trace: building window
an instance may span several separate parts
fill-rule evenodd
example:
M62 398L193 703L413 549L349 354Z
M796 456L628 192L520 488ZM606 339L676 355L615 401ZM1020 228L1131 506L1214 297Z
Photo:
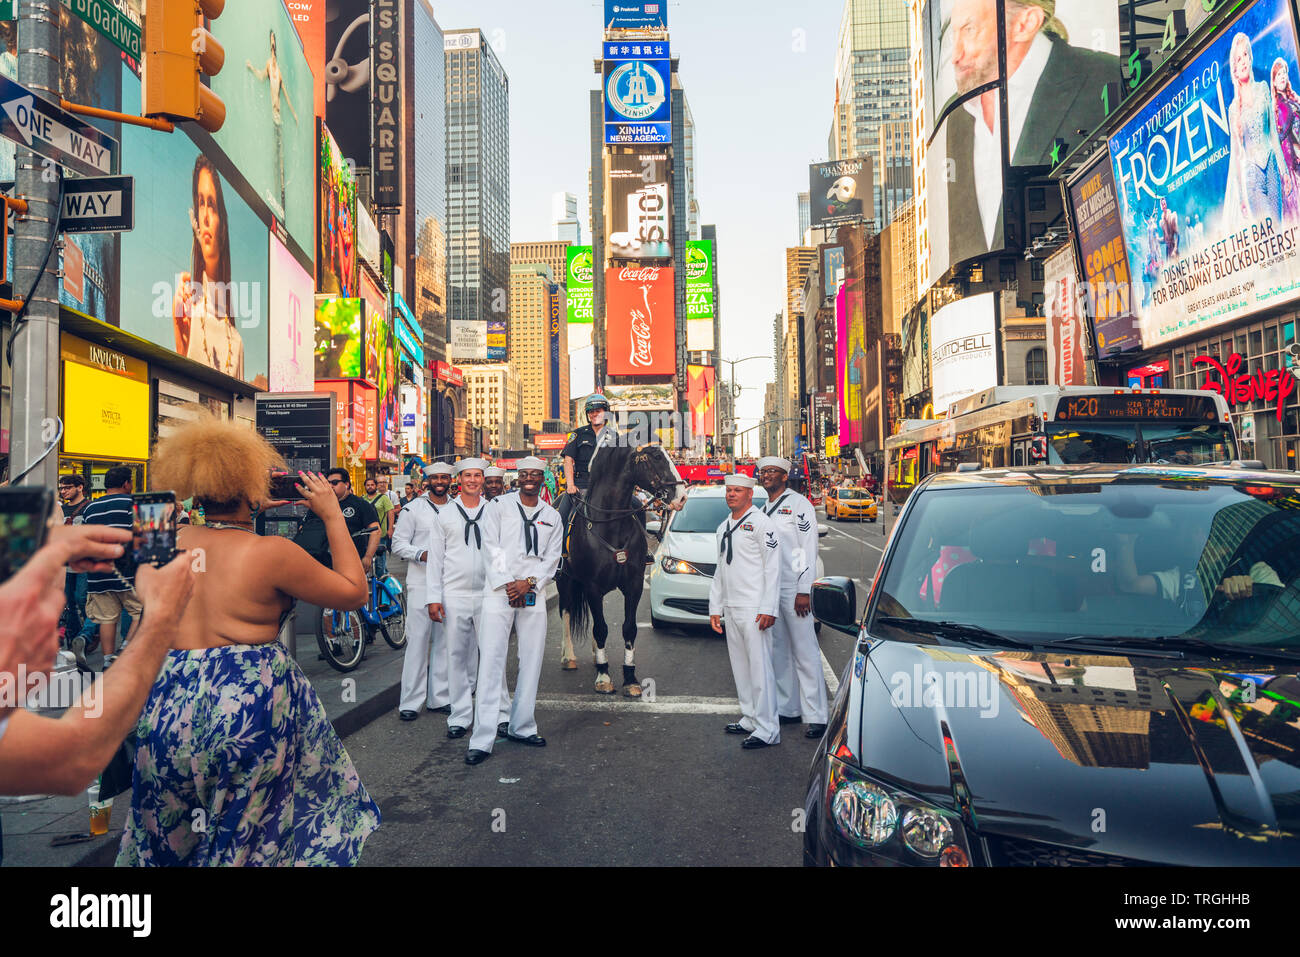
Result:
M1016 280L1016 263L1014 259L1008 258L999 259L999 281L1006 282Z
M1045 277L1043 260L1039 259L1035 259L1031 261L1031 279L1034 281L1044 281Z
M1026 380L1028 385L1044 385L1048 384L1047 375L1047 360L1046 349L1042 347L1036 347L1029 350L1026 356Z

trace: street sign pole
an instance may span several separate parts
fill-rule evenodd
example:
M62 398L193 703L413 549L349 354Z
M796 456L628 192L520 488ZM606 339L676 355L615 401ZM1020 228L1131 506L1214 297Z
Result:
M59 405L59 318L57 253L51 249L61 173L60 167L20 145L17 149L16 193L28 202L28 214L19 217L14 228L14 297L28 297L24 321L13 328L13 385L10 451L10 479L31 466L51 447L61 430L56 427ZM60 45L59 6L39 0L20 0L17 36L19 82L56 106L60 100ZM55 449L36 465L21 482L55 488L59 458Z

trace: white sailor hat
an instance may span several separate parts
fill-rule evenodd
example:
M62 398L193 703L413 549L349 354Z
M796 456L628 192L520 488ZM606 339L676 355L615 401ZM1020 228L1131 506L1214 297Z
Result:
M732 474L724 477L724 485L734 487L754 488L756 483L753 477L743 474Z
M427 477L431 477L435 475L445 475L449 476L454 473L450 464L443 462L434 462L424 467L424 473Z
M505 474L505 470L499 467L494 466L490 466L484 469L484 474L485 478L504 478Z
M516 471L531 470L545 471L546 465L543 460L535 456L528 456L517 460L516 467Z
M784 458L777 456L766 456L760 458L757 463L756 471L760 471L765 468L770 467L774 467L789 473L791 469L791 462Z
M487 464L484 459L477 457L470 457L459 460L455 465L455 472L458 474L467 469L472 469L487 470Z

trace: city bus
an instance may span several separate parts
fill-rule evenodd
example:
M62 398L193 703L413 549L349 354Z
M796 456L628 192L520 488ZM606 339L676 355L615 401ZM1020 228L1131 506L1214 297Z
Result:
M1225 398L1213 391L1076 386L1000 386L952 403L947 420L907 420L902 431L886 439L886 494L891 502L902 504L919 481L935 471L953 471L960 463L976 463L982 468L1085 463L1146 463L1198 465L1229 462L1240 457Z

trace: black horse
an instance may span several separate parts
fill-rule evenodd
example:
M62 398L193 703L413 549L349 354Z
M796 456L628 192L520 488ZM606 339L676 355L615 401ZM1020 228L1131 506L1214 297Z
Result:
M559 608L564 621L563 666L577 668L572 638L573 632L584 632L590 619L597 675L594 690L605 695L614 693L605 647L609 629L603 612L603 596L618 588L624 596L624 619L622 627L625 649L623 686L625 695L636 698L642 694L634 666L634 648L637 630L637 612L644 585L647 544L641 517L643 507L633 495L636 487L673 504L685 497L685 486L663 447L645 444L637 448L623 446L599 448L590 463L591 485L574 509L563 568L556 578Z

